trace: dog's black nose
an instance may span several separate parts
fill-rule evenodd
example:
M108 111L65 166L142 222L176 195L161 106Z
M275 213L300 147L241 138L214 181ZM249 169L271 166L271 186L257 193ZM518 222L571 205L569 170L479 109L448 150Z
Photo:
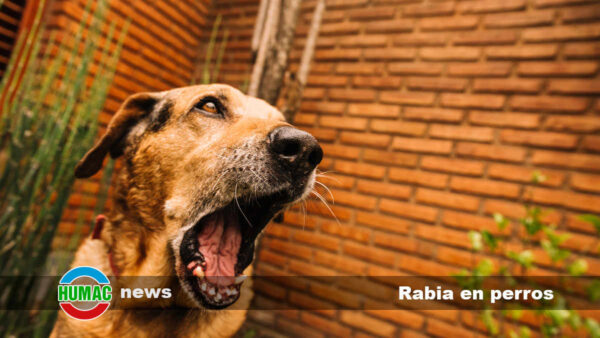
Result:
M269 135L269 142L270 150L283 162L291 166L294 171L305 174L311 171L321 162L323 155L322 149L315 138L308 133L292 127L285 126L274 129Z

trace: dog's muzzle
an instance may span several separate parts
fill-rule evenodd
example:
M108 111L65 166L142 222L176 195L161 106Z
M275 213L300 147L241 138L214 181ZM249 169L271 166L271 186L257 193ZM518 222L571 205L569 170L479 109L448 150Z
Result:
M271 132L268 137L269 141L269 149L275 156L283 167L289 170L293 176L307 175L321 162L323 155L322 149L315 138L308 133L292 127L278 127Z

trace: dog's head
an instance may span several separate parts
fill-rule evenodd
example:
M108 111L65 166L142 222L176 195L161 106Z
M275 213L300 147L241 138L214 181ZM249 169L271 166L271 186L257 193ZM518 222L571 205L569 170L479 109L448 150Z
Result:
M262 100L247 96L232 87L224 85L199 85L155 93L141 93L129 97L111 121L104 136L84 157L78 164L75 171L77 177L89 177L101 168L104 157L109 153L113 157L124 155L132 188L154 192L150 203L161 207L154 211L165 221L161 231L167 232L168 243L175 257L175 271L183 287L199 305L208 308L224 308L238 300L244 270L253 261L255 240L271 218L287 206L305 197L313 187L316 167L322 158L322 151L314 137L287 124L279 111Z

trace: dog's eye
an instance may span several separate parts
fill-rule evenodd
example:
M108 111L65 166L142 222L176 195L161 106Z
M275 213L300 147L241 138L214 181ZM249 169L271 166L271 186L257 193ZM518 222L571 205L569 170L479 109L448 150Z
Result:
M222 115L222 113L217 102L215 102L211 100L204 100L200 102L193 108L196 110L208 115Z

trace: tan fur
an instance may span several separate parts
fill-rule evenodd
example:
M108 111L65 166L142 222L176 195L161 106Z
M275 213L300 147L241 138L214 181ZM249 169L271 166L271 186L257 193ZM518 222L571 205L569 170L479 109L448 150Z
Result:
M109 251L121 276L174 276L182 269L170 244L176 242L182 227L193 218L197 219L225 203L233 192L218 185L219 171L231 150L243 144L252 144L252 140L265 138L269 132L278 126L286 125L279 111L260 100L247 96L226 85L206 85L181 88L165 92L137 94L126 101L109 126L106 134L78 165L77 172L78 177L87 177L99 170L103 159L109 151L114 156L124 155L124 167L118 175L113 198L114 203L99 239L86 238L76 253L73 267L83 265L96 267L109 276L113 275L109 262ZM51 337L133 337L166 336L229 337L237 331L245 319L246 310L201 310L176 281L166 285L152 285L171 288L173 295L171 299L138 304L144 307L156 306L157 310L109 310L97 319L86 321L73 320L61 311ZM225 122L190 112L199 97L213 95L225 98L230 118ZM143 109L154 100L161 103L170 102L169 118L159 130L150 132L144 129L153 123L152 113ZM243 284L240 298L235 304L235 308L247 309L252 298L252 283L249 277ZM113 282L113 291L118 289L114 286L131 287L118 279ZM206 207L202 210L195 206L200 200ZM250 265L244 272L250 277L252 270ZM184 308L179 310L163 310L175 306ZM126 134L125 142L119 138ZM228 193L217 194L220 189Z

